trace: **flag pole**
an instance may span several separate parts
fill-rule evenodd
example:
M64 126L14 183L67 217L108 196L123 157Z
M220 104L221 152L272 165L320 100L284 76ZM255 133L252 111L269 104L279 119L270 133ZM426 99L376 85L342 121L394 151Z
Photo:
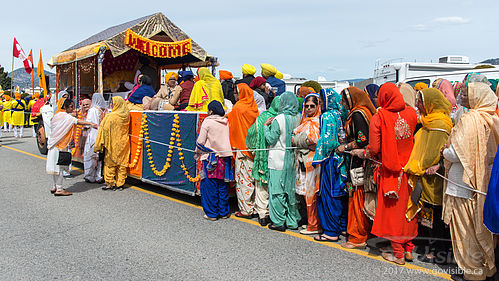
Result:
M10 96L12 97L13 88L14 76L14 56L12 56L12 62L11 83Z

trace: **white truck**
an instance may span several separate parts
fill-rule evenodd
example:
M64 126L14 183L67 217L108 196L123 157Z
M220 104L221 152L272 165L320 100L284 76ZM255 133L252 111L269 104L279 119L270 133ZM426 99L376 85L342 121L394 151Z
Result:
M499 69L492 66L490 68L474 69L479 65L485 64L473 64L469 63L469 58L465 56L445 56L439 58L439 63L405 62L389 61L381 64L377 64L374 71L373 83L380 85L387 82L403 82L408 83L412 86L419 82L423 82L429 85L439 78L447 79L452 83L457 82L461 82L467 73L474 72L478 72L483 74L489 79L499 79Z

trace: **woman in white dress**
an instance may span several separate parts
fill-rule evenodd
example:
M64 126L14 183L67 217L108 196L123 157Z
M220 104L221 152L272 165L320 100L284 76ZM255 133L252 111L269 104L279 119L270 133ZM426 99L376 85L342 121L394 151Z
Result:
M101 172L102 163L99 159L98 153L94 152L95 141L97 137L98 130L94 128L91 127L87 128L88 132L83 154L84 160L84 178L86 182L95 183L103 183L103 178ZM100 124L100 123L104 117L106 110L106 103L102 94L98 93L94 93L92 97L92 102L91 107L88 111L86 121L91 123Z
M91 123L83 120L79 120L72 115L74 108L74 102L69 98L61 98L58 102L57 110L51 121L51 136L48 142L48 148L49 150L47 156L46 169L46 173L53 176L54 184L50 191L56 196L68 196L73 194L62 188L63 176L63 171L69 172L69 165L58 165L59 156L59 152L70 152L69 144L73 137L75 125L88 125L98 129L98 124Z

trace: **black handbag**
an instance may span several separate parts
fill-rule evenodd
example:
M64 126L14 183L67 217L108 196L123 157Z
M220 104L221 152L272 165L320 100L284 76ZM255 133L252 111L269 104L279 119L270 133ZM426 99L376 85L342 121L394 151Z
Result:
M72 156L71 152L66 152L60 151L59 153L57 165L62 166L68 166L71 164L72 160Z

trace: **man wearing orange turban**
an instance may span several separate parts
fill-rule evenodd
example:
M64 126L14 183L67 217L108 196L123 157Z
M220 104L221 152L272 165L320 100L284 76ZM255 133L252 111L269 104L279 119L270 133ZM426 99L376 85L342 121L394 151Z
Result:
M166 85L162 85L159 91L152 98L147 96L143 98L143 110L174 110L174 106L169 103L170 98L174 97L174 90L180 91L177 84L178 74L174 72L168 72L165 76L165 81ZM162 107L159 103L163 103Z
M14 137L18 138L22 138L23 136L24 120L24 114L27 107L25 101L21 99L21 95L19 91L19 87L16 87L15 98L16 99L12 101L12 108L11 123L13 127L14 135Z
M225 70L220 70L219 72L221 84L224 96L224 99L230 100L232 104L236 104L236 101L234 93L234 84L232 80L233 76L234 75L230 72Z

